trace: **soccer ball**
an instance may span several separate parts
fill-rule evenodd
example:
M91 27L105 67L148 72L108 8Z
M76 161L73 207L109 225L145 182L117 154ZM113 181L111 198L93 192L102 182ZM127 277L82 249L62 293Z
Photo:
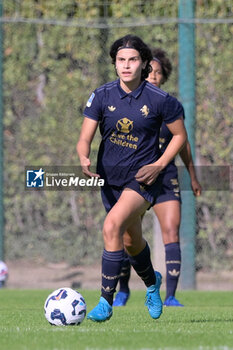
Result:
M51 325L61 326L72 325L77 325L81 324L85 317L86 313L86 304L84 299L82 295L78 292L70 288L61 288L52 292L47 298L44 305L45 316L48 321Z
M0 261L0 288L3 287L8 277L8 269L6 264L2 261Z

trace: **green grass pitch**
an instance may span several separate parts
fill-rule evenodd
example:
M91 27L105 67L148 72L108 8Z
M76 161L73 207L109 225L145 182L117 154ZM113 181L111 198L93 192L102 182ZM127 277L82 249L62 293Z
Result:
M185 304L185 308L165 308L160 320L151 320L144 303L145 292L141 291L132 291L131 297L126 307L114 309L113 317L109 321L102 323L94 323L86 318L80 326L55 327L49 324L45 318L43 308L44 302L51 290L16 290L0 289L0 350L7 350L137 350L185 350L189 349L206 350L233 350L233 292L213 292L187 291L178 293L177 297ZM99 298L99 291L80 290L86 301L88 312L95 306Z

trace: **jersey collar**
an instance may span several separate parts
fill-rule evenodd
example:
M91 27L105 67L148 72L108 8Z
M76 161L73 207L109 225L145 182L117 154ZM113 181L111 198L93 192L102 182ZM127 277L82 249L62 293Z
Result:
M129 93L127 93L121 88L120 83L120 79L118 79L117 84L118 89L119 93L121 99L125 98L127 96L131 96L135 98L136 100L139 97L142 92L144 87L146 83L145 79L141 84L140 84L138 88L133 91Z

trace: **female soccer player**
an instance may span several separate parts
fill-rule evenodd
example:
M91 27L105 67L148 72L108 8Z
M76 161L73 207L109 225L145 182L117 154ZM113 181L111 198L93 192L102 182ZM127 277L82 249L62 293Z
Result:
M154 205L157 196L160 192L164 169L182 148L186 140L186 132L183 121L183 107L176 99L146 81L151 68L150 63L152 55L148 46L137 36L128 35L115 41L111 46L110 55L119 79L97 88L91 95L84 111L84 119L77 147L80 162L84 174L90 177L99 176L105 180L105 184L101 190L102 200L107 212L103 227L104 249L102 257L102 284L100 300L96 307L88 314L87 318L99 322L109 319L112 315L112 307L114 294L121 270L125 249L129 256L130 263L147 286L146 303L150 316L154 319L159 318L162 312L162 302L160 296L161 274L154 271L150 257L150 249L142 235L141 218L145 211ZM99 124L102 139L99 149L97 164L97 174L90 171L91 162L89 158L92 140ZM172 134L171 140L162 156L159 151L159 134L162 121L164 121Z
M179 237L179 231L181 216L181 203L179 186L178 181L177 168L173 159L166 168L163 180L163 187L161 192L157 198L153 209L158 218L160 224L163 240L165 247L166 273L166 295L164 303L165 306L183 306L175 297L178 282L180 273L181 257ZM167 56L166 52L158 48L152 50L153 59L150 63L152 67L152 71L146 79L155 86L159 87L168 80L172 70L172 66ZM130 276L130 263L126 253L123 264L121 276L119 280L120 284L120 288L114 301L113 306L124 306L129 298L130 292L128 283ZM187 140L180 153L181 158L185 165L190 175L192 189L195 196L201 195L201 186L197 179L193 162L190 145ZM160 133L160 148L163 154L173 135L163 121Z

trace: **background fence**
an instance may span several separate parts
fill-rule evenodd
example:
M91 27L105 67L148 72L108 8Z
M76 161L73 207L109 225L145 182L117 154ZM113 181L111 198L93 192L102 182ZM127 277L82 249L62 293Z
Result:
M5 258L9 260L23 258L57 262L63 260L73 265L92 263L100 258L102 247L101 229L105 213L101 203L99 192L55 191L25 191L25 166L54 165L77 165L76 145L82 120L82 111L91 92L102 83L116 78L108 53L111 43L119 37L131 33L138 35L152 47L160 47L167 51L173 65L172 77L162 88L174 95L178 96L178 1L170 0L142 1L120 0L104 1L46 0L8 0L3 2L2 26L4 31L3 65L4 93L4 158ZM230 0L197 0L194 22L196 26L196 162L201 166L233 165L233 105L232 90L233 14ZM233 197L232 190L224 191L212 189L197 199L196 206L197 219L196 236L196 268L204 270L230 270L233 266ZM144 221L145 236L152 244L153 228L152 214L148 212ZM93 145L92 158L94 165L98 144L98 135Z

